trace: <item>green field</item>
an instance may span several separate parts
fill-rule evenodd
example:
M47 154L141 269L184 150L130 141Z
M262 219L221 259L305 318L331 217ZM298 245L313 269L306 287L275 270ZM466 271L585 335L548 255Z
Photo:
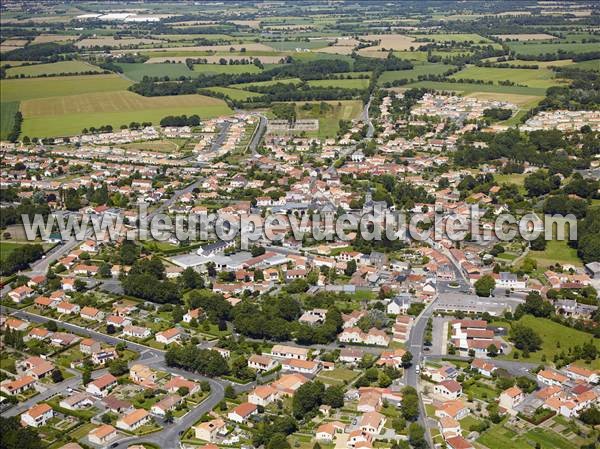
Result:
M7 102L27 100L40 98L57 97L68 95L71 96L96 92L101 92L122 91L132 84L130 81L126 80L119 76L110 74L109 75L69 76L61 77L18 79L0 80L0 96L2 102Z
M419 38L428 39L435 42L463 42L472 41L475 43L484 42L488 43L492 41L484 37L477 34L469 33L459 33L455 34L449 33L439 33L437 34L412 34L411 36L415 38ZM415 43L415 48L420 43Z
M21 75L32 77L38 77L44 75L54 75L64 73L79 73L93 71L97 73L101 73L102 69L86 62L74 60L75 61L63 61L45 64L38 64L26 66L12 67L7 70L7 77L17 77Z
M540 88L546 88L560 84L558 80L553 79L554 74L551 70L545 69L525 69L495 68L481 67L471 66L451 76L454 79L472 79L486 81L492 81L495 83L502 81L509 80L517 84L525 85L529 87Z
M583 70L600 71L600 59L594 59L596 60L591 60L579 62L577 63L571 64L567 67L572 68L577 68Z
M22 246L22 244L18 243L3 241L1 242L0 243L0 261L2 261L6 259L11 252L18 248Z
M419 76L428 75L440 75L444 73L455 66L450 65L429 63L425 63L421 65L415 65L413 69L408 70L390 71L383 72L378 80L378 84L380 85L400 79L417 80Z
M444 91L454 91L468 93L481 92L485 92L501 94L514 94L545 97L546 88L532 87L505 86L478 84L460 83L445 82L425 81L421 81L402 86L402 88L415 88L422 87ZM503 96L499 94L497 99L502 100Z
M552 265L556 263L578 266L582 265L581 259L578 258L576 249L570 247L567 240L556 240L556 229L553 229L553 235L554 239L547 241L546 248L544 251L530 251L530 256L538 262L538 265L543 267ZM563 226L565 230L565 238L568 238L568 230L563 221Z
M229 87L240 89L245 89L253 87L258 87L271 86L279 83L290 84L288 83L298 84L302 82L299 78L287 78L285 79L278 79L266 81L235 84L230 85Z
M562 50L566 52L581 53L593 52L598 50L598 43L565 43L557 42L537 43L515 42L508 42L507 44L511 50L515 52L518 55L540 55L548 53L555 53L559 50Z
M315 40L308 41L287 41L267 42L263 42L267 45L278 51L293 51L297 48L306 49L317 49L326 47L328 44L328 40Z
M10 133L14 125L14 118L15 114L19 109L20 102L16 101L10 102L4 102L0 103L0 139L6 139L9 132Z
M339 120L351 120L356 118L360 115L362 108L362 103L357 100L345 100L343 101L331 101L325 102L332 106L332 109L322 114L319 113L319 102L308 102L314 106L311 110L305 110L300 107L306 103L298 103L296 109L298 119L319 119L319 131L315 132L308 132L307 135L315 135L322 138L329 137L334 137L339 129Z
M140 63L121 63L117 65L123 69L123 74L128 78L134 81L141 81L144 76L153 77L163 77L167 76L171 79L175 79L181 76L185 76L188 77L198 75L188 68L186 64L180 63L154 63L150 64Z
M203 90L221 93L233 100L241 101L245 101L249 98L258 97L262 94L242 90L228 87L211 87Z
M51 137L78 134L83 128L96 127L109 124L117 128L132 121L157 123L166 115L197 114L204 119L228 114L232 112L223 100L199 95L191 95L152 97L144 97L128 91L103 92L61 97L46 98L24 101L21 107L24 117L22 134L32 137Z
M521 435L512 430L501 425L493 425L490 429L485 432L476 440L490 449L532 449L538 442L542 448L563 449L577 449L578 446L556 433L549 430L545 430L540 428L534 428Z
M594 340L592 335L560 324L545 318L537 318L530 315L525 315L517 322L526 326L533 328L543 341L541 350L530 353L529 359L522 359L531 362L541 362L542 355L546 355L547 362L551 362L555 354L559 354L563 349L566 353L570 346L581 345L592 340L598 349L600 349L600 341ZM576 363L591 369L600 369L600 358L587 365L582 361ZM509 354L503 357L512 360L512 356ZM560 343L561 347L557 347L557 343Z
M253 64L236 64L232 65L210 64L197 64L193 66L195 72L206 74L229 74L252 73L258 73L263 70Z
M321 80L314 80L308 81L308 85L312 87L329 87L351 89L366 89L369 84L369 79L323 79Z
M345 368L336 368L331 371L322 371L317 377L317 379L326 384L331 385L340 385L349 382L357 377L359 373L355 371Z

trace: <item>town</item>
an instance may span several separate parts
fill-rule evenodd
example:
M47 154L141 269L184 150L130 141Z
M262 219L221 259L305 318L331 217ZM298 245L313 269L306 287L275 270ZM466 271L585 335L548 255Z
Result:
M514 3L475 1L463 5L432 2L303 2L45 3L40 5L13 1L2 3L2 115L0 151L0 416L2 448L363 449L594 449L600 443L600 149L598 5L593 2L523 2L516 12ZM209 216L221 223L255 222L262 233L246 243L243 235L224 240L215 231L186 238L170 227L156 240L139 231L143 222L167 219L184 226ZM385 212L404 215L425 238L403 233L371 240L358 228L346 230L346 240L325 219L381 220ZM85 229L81 239L59 227L87 219L117 221L111 233ZM436 230L463 223L461 239ZM280 222L271 239L263 232L274 218ZM36 218L53 224L28 232Z

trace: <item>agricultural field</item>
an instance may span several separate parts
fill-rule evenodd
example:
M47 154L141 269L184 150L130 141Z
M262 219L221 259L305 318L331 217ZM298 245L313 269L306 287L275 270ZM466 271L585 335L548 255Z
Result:
M99 92L86 94L27 100L21 104L24 120L22 133L29 136L48 137L78 134L84 128L109 124L117 128L132 121L157 123L162 118L168 115L197 114L203 119L216 117L232 112L223 100L199 95L191 95L152 97L144 97L128 91L116 91L114 92Z
M36 77L63 74L89 72L102 73L102 69L86 62L74 60L75 61L63 61L46 64L39 64L15 67L12 67L7 70L7 75L9 78L22 76L29 77Z
M247 89L252 87L256 87L271 86L279 83L288 84L292 83L297 85L303 81L298 78L287 78L283 79L278 79L266 81L246 83L237 84L233 84L228 87L239 89Z
M5 241L1 241L0 244L0 261L6 260L10 253L20 247L23 244Z
M322 39L316 40L304 41L282 41L268 42L265 44L277 51L296 51L296 49L303 49L301 50L310 49L320 49L328 46L330 42L329 40Z
M428 75L440 75L453 68L454 66L442 64L426 63L419 65L414 65L414 68L409 70L391 71L387 71L382 73L378 80L378 85L383 85L387 82L392 82L400 79L417 80L419 76Z
M600 71L600 59L594 59L596 60L591 60L579 62L577 63L569 64L568 68L575 68L583 70L598 71Z
M253 64L235 64L233 65L229 64L225 65L219 64L197 64L193 66L194 73L195 72L207 75L214 74L229 74L252 73L259 73L263 70Z
M220 93L225 95L233 100L240 101L245 101L250 98L256 97L260 97L261 94L253 92L227 87L210 87L212 88L202 89L203 90Z
M350 89L366 89L369 84L369 79L325 79L323 80L310 80L307 84L312 87L330 87Z
M181 76L188 77L198 75L182 63L155 63L151 64L143 63L121 63L117 65L123 69L123 75L133 81L141 81L144 76L151 77L163 77L167 76L171 79L175 79Z
M19 108L20 103L17 100L12 102L4 102L0 103L0 139L6 139L7 135L10 133L13 128L14 124L14 117Z
M58 97L67 95L71 96L96 92L108 92L124 90L133 83L115 74L110 74L106 75L74 76L40 78L20 79L0 80L0 97L2 102L6 102L28 100L39 98Z
M552 54L560 50L565 52L582 53L597 51L598 47L598 43L574 43L552 42L537 43L515 42L508 42L507 44L510 48L513 51L518 55L530 55L537 56L548 53Z
M546 33L525 33L521 34L507 34L493 35L501 40L522 41L528 41L547 40L558 39L554 36Z
M492 81L495 83L508 80L520 85L525 85L529 87L540 88L546 88L560 84L560 81L554 78L554 74L551 70L545 69L523 69L479 67L471 66L451 76L452 79L472 79L486 81Z
M417 40L426 40L436 42L457 42L462 43L466 42L481 43L490 43L491 41L484 37L477 34L469 33L436 33L434 34L411 34L411 37ZM419 45L418 41L415 46Z
M497 98L501 100L504 94L514 94L530 96L537 96L544 97L546 90L546 88L512 86L505 86L478 84L443 82L427 81L420 81L400 87L396 90L404 90L408 88L424 87L444 91L451 91L467 93L483 92L490 93L494 93L498 94Z

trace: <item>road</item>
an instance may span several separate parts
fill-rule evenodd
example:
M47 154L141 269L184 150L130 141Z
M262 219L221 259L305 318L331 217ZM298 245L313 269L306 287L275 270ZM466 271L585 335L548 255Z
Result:
M412 365L404 370L404 376L405 384L414 388L418 391L418 379L419 375L416 372L416 366L422 364L423 356L423 341L425 330L428 320L433 314L436 298L428 305L416 319L411 329L407 344L407 348L413 355ZM420 425L424 427L425 431L425 437L430 448L434 448L430 430L427 424L425 408L419 392L419 416L418 421Z
M128 349L138 352L141 356L131 363L137 363L141 362L156 369L198 381L208 381L211 387L211 392L207 399L184 416L167 425L164 429L159 432L142 437L128 437L118 442L118 447L127 447L128 445L146 442L157 444L160 448L178 448L179 435L193 425L201 416L214 408L224 397L225 386L232 385L238 393L248 391L254 387L254 383L243 385L236 384L216 378L211 378L176 368L167 366L164 357L164 351L152 348L113 336L104 334L93 330L21 310L14 310L0 305L0 312L4 315L11 314L15 317L37 323L44 323L50 321L54 321L69 332L80 334L113 346L120 342L126 343ZM51 386L48 391L38 395L30 400L8 410L2 415L13 416L22 412L33 405L69 388L73 388L81 382L81 376L76 376L56 385ZM96 372L94 378L98 377L100 372Z

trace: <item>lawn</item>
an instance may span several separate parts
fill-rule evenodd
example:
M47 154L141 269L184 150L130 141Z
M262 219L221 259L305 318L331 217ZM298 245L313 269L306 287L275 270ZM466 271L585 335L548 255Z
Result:
M553 78L554 74L551 70L542 68L538 69L522 69L486 67L481 67L471 66L452 75L451 78L456 79L472 79L486 81L493 81L495 85L500 81L510 80L516 84L537 88L546 88L561 84L558 80Z
M157 123L166 115L198 114L202 119L206 119L228 114L232 111L223 100L199 95L164 96L160 97L144 97L128 91L102 92L23 101L22 106L24 121L22 135L45 137L79 134L83 128L96 127L109 124L118 129L122 125L132 121Z
M357 89L366 89L369 84L369 79L323 79L321 80L314 80L308 81L308 85L312 87L330 87L334 88Z
M582 265L582 261L578 258L576 249L570 247L566 238L568 238L568 227L565 227L565 232L564 236L565 240L556 240L556 229L553 229L553 240L547 241L546 248L544 251L530 251L530 256L538 262L538 265L544 266L549 266L556 263L573 265L578 266Z
M530 353L529 359L522 359L531 362L541 362L542 355L546 355L547 362L550 363L555 355L563 351L568 351L569 347L577 345L581 345L592 340L600 351L600 341L594 339L590 334L567 327L545 318L537 318L530 315L525 315L517 322L531 328L541 337L543 342L541 350ZM600 369L600 358L587 365L582 361L578 362L579 365L586 366L591 369ZM511 354L502 357L512 360ZM556 346L560 343L560 347Z
M253 64L236 64L232 65L228 64L224 65L218 64L197 64L193 66L194 72L205 74L229 74L252 73L258 73L263 70Z
M223 94L233 100L240 101L245 101L251 98L256 97L260 97L261 94L228 87L212 87L202 90L215 92Z
M4 102L0 103L0 139L6 139L8 135L11 131L14 125L14 117L19 108L20 103L17 101L13 101L9 102Z
M3 356L0 360L0 369L8 371L14 374L16 374L16 370L15 365L16 361L15 358L8 356Z
M403 86L403 89L416 88L422 87L444 91L454 91L468 93L482 92L498 94L496 99L500 100L504 99L505 94L514 94L545 97L546 88L534 87L506 86L493 85L445 82L427 81L420 81Z
M499 185L506 183L510 184L514 184L520 187L524 185L524 180L527 175L519 173L514 173L510 174L494 174L494 179Z
M23 244L19 243L9 242L5 241L1 241L0 244L0 261L2 261L6 259L11 252L18 248L22 247Z
M428 75L440 75L444 73L455 66L450 65L431 63L425 63L420 65L415 65L413 69L408 70L390 71L383 72L378 81L378 85L383 85L387 82L403 79L413 80L417 80L419 76Z
M349 383L359 375L359 373L355 371L345 368L336 368L331 371L322 371L317 377L317 379L328 385L339 385L345 383Z
M44 75L51 75L88 72L92 71L100 74L103 70L100 68L83 61L72 60L74 61L63 61L45 64L38 64L26 66L12 67L7 70L7 77L17 77L22 75L30 77L38 77Z
M321 138L332 137L336 135L339 128L339 120L351 120L356 118L360 115L362 108L362 103L357 100L344 100L340 101L331 101L327 102L333 108L323 113L319 113L319 106L320 102L308 102L314 106L309 110L304 110L302 107L305 103L298 104L296 109L298 119L319 119L319 130L314 132L307 132L307 136L316 135Z
M71 96L96 92L103 92L122 91L133 83L117 75L110 74L108 75L94 75L20 79L0 80L0 94L2 102L9 102L52 97Z
M128 78L134 81L141 81L144 76L151 77L163 77L167 76L171 79L175 79L181 76L190 77L198 74L188 68L186 64L182 63L154 63L150 64L140 63L120 63L117 65L123 69L123 74Z

